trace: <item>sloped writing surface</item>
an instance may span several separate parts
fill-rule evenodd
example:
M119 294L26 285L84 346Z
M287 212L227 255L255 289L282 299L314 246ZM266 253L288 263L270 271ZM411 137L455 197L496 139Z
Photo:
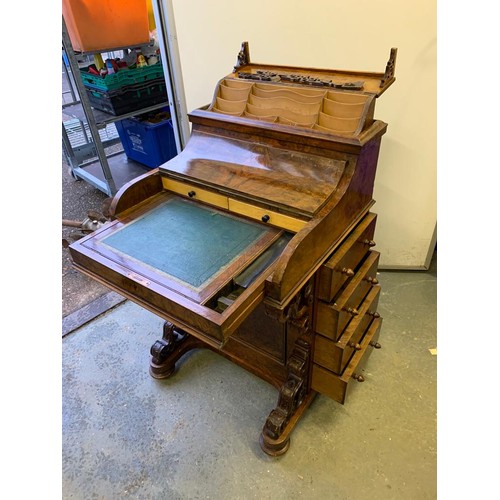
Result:
M346 167L347 159L342 155L334 155L318 150L299 151L273 146L255 138L251 140L241 140L202 132L194 130L186 147L180 154L158 168L162 171L188 182L196 181L231 196L235 193L249 199L263 201L291 212L311 216L330 198L337 188Z
M223 213L205 206L174 198L169 200L118 230L103 239L100 243L137 261L178 280L196 290L203 288L204 284L212 280L239 257L245 251L270 230L264 226Z

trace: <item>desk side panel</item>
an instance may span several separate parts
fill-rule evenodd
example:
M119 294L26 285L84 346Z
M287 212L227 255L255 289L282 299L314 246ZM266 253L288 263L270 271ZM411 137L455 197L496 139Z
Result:
M333 249L341 242L344 237L361 218L367 213L374 202L372 197L380 144L382 136L376 136L363 147L358 158L353 157L349 163L343 177L335 194L325 207L300 231L294 237L280 258L276 270L271 281L267 283L267 293L271 299L280 302L286 301L324 262Z
M106 215L113 219L131 209L135 209L139 205L149 198L161 192L163 188L160 174L158 169L154 169L134 179L123 186L112 199Z

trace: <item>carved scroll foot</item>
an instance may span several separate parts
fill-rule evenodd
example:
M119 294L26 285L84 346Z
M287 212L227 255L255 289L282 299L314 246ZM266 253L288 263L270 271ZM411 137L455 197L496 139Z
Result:
M163 328L163 338L155 342L150 349L151 356L149 372L152 377L158 379L166 379L173 375L176 363L185 353L194 348L200 347L200 341L192 337L187 333L182 330L177 328L171 322L165 322Z
M279 456L284 454L288 451L290 444L290 435L304 412L310 405L317 394L314 390L307 394L302 402L291 416L287 416L281 413L279 407L272 411L267 420L263 430L260 436L259 443L262 450L269 456ZM277 437L273 437L269 431L269 424L276 425L280 433Z
M265 423L260 439L260 444L263 451L269 455L274 456L283 455L289 448L289 435L303 412L309 405L312 398L308 392L307 381L309 370L309 360L310 346L308 342L299 338L296 342L293 352L288 362L288 376L280 391L277 408L272 410Z
M274 440L261 434L259 442L261 448L267 455L272 456L280 456L284 454L288 451L290 444L290 438Z

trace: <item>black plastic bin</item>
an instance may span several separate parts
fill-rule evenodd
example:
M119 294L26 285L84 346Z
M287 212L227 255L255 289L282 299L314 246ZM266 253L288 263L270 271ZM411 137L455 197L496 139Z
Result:
M92 107L116 116L134 111L165 102L168 100L164 78L160 78L149 82L127 86L116 90L106 91L100 90L95 88L91 89L86 87L87 94Z

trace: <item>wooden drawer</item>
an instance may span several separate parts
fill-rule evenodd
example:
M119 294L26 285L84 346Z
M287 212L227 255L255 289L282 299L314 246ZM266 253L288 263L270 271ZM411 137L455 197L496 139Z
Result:
M162 177L163 187L168 190L187 197L215 206L226 209L234 213L248 217L289 231L296 232L303 228L307 221L299 219L257 206L227 197L227 196L198 187L185 182L172 179L168 177Z
M352 318L359 315L359 307L370 289L378 283L376 276L380 254L375 251L370 251L358 271L334 302L328 303L321 301L317 303L316 327L315 331L320 334L334 341L338 340L342 334L344 329Z
M369 292L359 309L359 315L352 319L337 343L320 335L316 334L315 339L314 358L315 363L337 374L341 374L348 363L354 352L361 349L360 341L374 318L380 316L376 312L380 294L380 286L374 286Z
M193 185L166 177L162 177L162 183L164 188L170 191L174 192L183 196L225 209L228 209L228 197L221 194L206 190Z
M342 245L335 251L331 257L322 267L319 274L320 277L318 295L320 299L327 302L331 302L347 280L353 276L356 269L369 249L375 244L373 240L375 229L377 215L372 213L368 213Z
M316 391L327 396L340 403L344 404L349 390L353 384L363 381L364 365L375 346L379 337L382 322L382 318L375 318L372 322L367 332L361 342L361 350L356 352L343 372L342 375L338 375L316 364L313 364L312 373L312 381L311 388Z
M260 207L229 198L229 211L246 216L289 231L296 232L300 231L307 222L303 220L299 219L276 212Z

